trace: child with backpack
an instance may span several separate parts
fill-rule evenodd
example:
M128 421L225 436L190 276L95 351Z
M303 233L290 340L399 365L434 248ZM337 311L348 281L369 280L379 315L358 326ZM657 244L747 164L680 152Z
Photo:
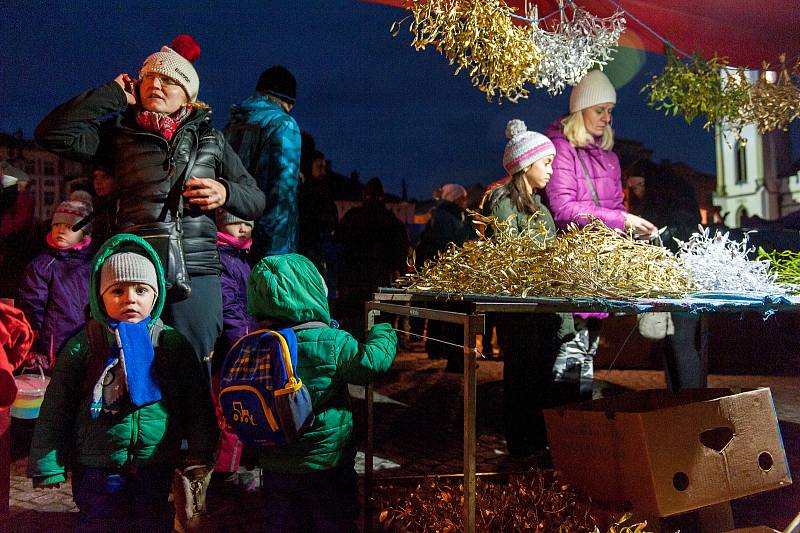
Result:
M91 244L92 240L88 228L72 232L72 225L81 220L91 212L91 206L82 201L62 201L53 213L51 228L46 237L47 247L46 251L34 258L28 266L19 289L17 306L22 309L37 336L32 350L36 355L36 362L46 370L51 370L56 355L66 341L80 329L85 322L85 308L88 302L88 284L92 253Z
M350 334L337 328L330 316L324 280L310 260L299 254L267 256L255 266L248 285L248 303L251 314L261 321L261 326L281 331L282 354L296 353L296 364L284 365L284 359L259 360L259 347L264 337L264 331L255 332L239 340L224 363L220 398L225 410L227 370L248 367L248 359L256 357L257 366L271 373L267 383L274 388L274 400L280 400L285 390L277 390L285 384L298 392L284 402L284 410L278 405L276 419L280 416L281 426L287 432L285 441L258 448L258 462L263 471L266 531L297 532L330 531L345 532L356 531L355 521L358 513L357 479L354 467L353 418L348 391L348 383L364 385L370 383L376 375L388 371L396 354L397 337L389 324L377 324L368 332L366 343L360 343ZM243 410L241 401L232 401L226 414L229 422L244 419L246 427L250 427L257 413ZM313 414L295 419L300 430L297 435L290 435L283 421L302 412L303 403L309 402ZM284 371L282 380L276 378L275 367Z
M212 387L216 396L218 392L218 370L222 360L237 340L258 328L258 323L249 315L247 307L247 284L251 269L247 259L252 245L251 235L254 223L237 217L224 209L218 208L216 213L217 233L217 246L222 267L220 278L222 290L223 324L222 334L216 344L213 365L213 376ZM220 441L214 469L214 473L227 474L225 481L241 485L248 491L253 490L257 484L257 478L251 471L243 471L238 474L242 450L242 444L235 435L226 431L221 427ZM218 418L221 422L221 412L217 410Z
M205 371L191 345L179 332L163 324L159 318L165 302L164 272L156 253L142 238L122 233L108 240L94 258L89 284L91 317L81 331L68 342L58 358L51 381L47 389L33 437L28 468L35 487L54 487L65 481L66 468L71 468L73 497L79 510L74 528L78 531L172 531L173 513L168 499L176 466L211 463L217 438L216 423ZM188 454L181 459L181 439L188 441Z

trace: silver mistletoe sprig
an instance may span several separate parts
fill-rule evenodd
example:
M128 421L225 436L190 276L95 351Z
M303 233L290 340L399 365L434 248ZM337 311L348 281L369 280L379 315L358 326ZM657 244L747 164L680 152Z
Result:
M750 260L747 255L755 250L749 246L749 238L747 233L741 242L731 239L728 232L723 233L718 230L711 236L709 228L700 228L686 242L676 239L680 247L677 256L703 290L739 293L766 293L773 294L786 292L786 287L777 282L777 275L770 270L771 263L767 260Z
M572 14L570 18L561 4L560 20L552 31L541 28L537 22L532 22L532 31L531 38L540 53L540 60L531 76L532 82L537 88L544 88L552 95L560 94L567 85L576 85L592 68L601 67L609 62L621 35L625 28L626 21L622 12L618 11L608 18L601 18L570 2ZM538 6L533 6L533 21L538 20Z

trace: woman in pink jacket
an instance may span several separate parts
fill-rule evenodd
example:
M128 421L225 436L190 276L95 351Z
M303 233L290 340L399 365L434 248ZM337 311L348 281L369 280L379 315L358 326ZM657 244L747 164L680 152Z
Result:
M632 233L638 238L649 238L657 234L657 228L647 220L627 212L624 207L620 164L617 155L613 152L614 134L611 127L612 115L616 102L616 92L608 78L601 71L592 70L571 91L569 114L555 121L546 132L556 146L556 155L552 165L553 174L546 188L546 194L556 225L563 230L572 222L580 226L587 224L590 216L600 219L609 227ZM575 318L576 338L562 345L553 369L555 380L563 385L563 401L569 401L592 396L593 358L598 346L600 325L599 320L604 314L577 314Z

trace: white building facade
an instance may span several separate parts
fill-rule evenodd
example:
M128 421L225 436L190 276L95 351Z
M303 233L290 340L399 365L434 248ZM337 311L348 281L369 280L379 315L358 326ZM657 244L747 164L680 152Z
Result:
M740 227L742 218L756 215L767 220L775 220L800 209L800 172L792 172L792 150L789 132L775 131L759 134L755 125L746 125L739 140L719 126L715 127L717 186L713 198L714 205L719 207L727 225L734 227ZM752 81L757 80L758 71L749 72Z

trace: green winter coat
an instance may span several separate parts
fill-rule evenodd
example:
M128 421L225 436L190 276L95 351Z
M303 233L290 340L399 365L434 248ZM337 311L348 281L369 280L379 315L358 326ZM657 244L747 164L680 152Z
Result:
M28 466L28 475L34 478L35 486L65 482L65 468L74 463L89 467L110 468L160 463L169 464L177 462L181 439L186 438L189 443L189 456L196 462L211 462L218 437L218 431L207 379L190 343L178 332L165 326L155 349L155 369L163 400L121 413L114 417L92 419L90 414L91 390L99 376L88 376L97 365L92 365L86 326L69 341L59 355L51 381L46 392L34 433ZM158 295L148 327L152 326L161 314L165 299L164 274L156 253L144 240L130 234L119 234L108 240L95 256L89 287L90 308L93 319L105 325L108 319L99 296L100 270L109 255L122 251L134 251L146 256L155 264L159 280ZM114 341L111 332L106 332L109 347Z
M487 202L491 214L501 221L510 220L513 229L520 233L532 230L531 237L535 240L541 242L545 237L539 230L539 222L541 221L547 231L547 238L554 239L556 235L556 226L551 213L542 203L539 195L535 193L532 197L539 215L530 216L520 211L514 206L510 197L504 193L504 187L497 187L491 194Z
M518 210L514 205L509 195L505 193L505 185L492 190L487 201L487 210L500 221L510 221L512 229L520 233L529 231L532 239L541 243L545 238L556 239L556 227L553 216L547 207L543 205L540 195L535 194L531 197L537 209L538 215L530 216ZM560 324L556 335L559 341L564 342L572 339L575 335L574 319L570 313L557 313L560 319ZM544 226L547 232L546 237L539 229L540 221Z
M347 387L348 383L363 385L370 383L375 375L388 370L396 354L397 338L389 324L377 324L368 332L366 344L360 344L347 332L333 328L304 329L297 331L298 357L296 373L310 392L315 419L313 426L298 442L281 448L259 451L259 465L269 471L287 473L303 473L334 468L343 463L346 448L350 445L353 431L353 416ZM248 302L250 313L259 320L268 320L282 327L313 321L331 323L324 282L316 267L304 256L296 254L268 256L255 266L248 283Z

